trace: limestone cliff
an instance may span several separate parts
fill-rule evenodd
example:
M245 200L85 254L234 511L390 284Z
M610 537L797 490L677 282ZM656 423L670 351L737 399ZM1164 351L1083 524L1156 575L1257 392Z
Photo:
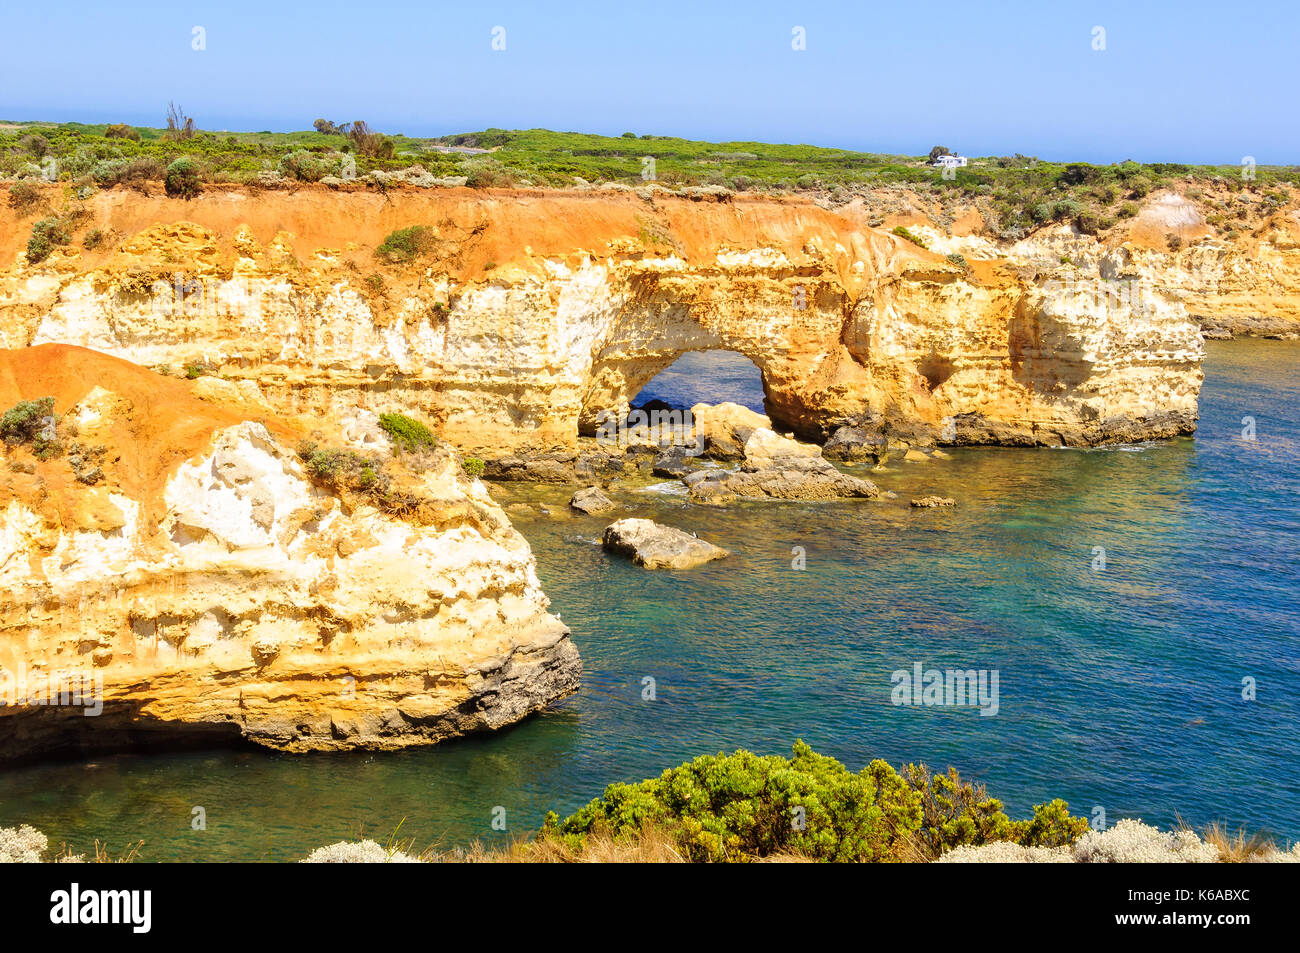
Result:
M1195 428L1202 342L1197 313L1133 249L1100 247L1087 268L974 238L952 259L868 225L858 209L832 211L803 200L737 196L714 202L656 191L551 192L447 190L337 193L317 188L264 196L212 189L189 204L117 191L96 194L85 204L89 219L115 238L102 250L65 249L32 266L14 243L0 279L0 342L15 348L48 341L77 344L172 372L199 364L283 414L337 419L357 408L405 408L432 420L445 439L490 460L526 452L573 451L581 434L592 434L603 411L619 413L652 377L689 349L728 348L748 356L760 368L773 423L811 439L825 439L842 425L886 427L944 443L1086 444L1188 433ZM387 233L414 224L427 227L416 258L394 264L375 254ZM1127 281L1141 293L1114 294Z
M508 724L577 689L580 662L563 623L547 613L529 546L450 450L437 450L401 473L401 511L377 499L320 484L292 448L307 434L261 407L220 402L221 389L171 380L108 355L49 344L0 354L0 407L53 396L52 446L6 445L0 471L0 703L0 758L16 758L63 747L123 748L137 743L246 739L284 751L402 747ZM364 458L380 469L392 453L354 422L341 441L384 452Z

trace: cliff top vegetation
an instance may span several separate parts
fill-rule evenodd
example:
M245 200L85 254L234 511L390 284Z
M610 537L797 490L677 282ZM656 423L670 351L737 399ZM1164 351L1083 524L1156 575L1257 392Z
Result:
M106 124L0 123L0 178L16 183L43 178L69 182L82 193L117 186L148 189L150 182L167 182L167 195L190 198L206 183L231 183L272 188L311 182L384 189L403 182L484 187L571 187L582 184L635 187L653 181L665 186L777 194L811 193L837 204L885 187L923 193L945 205L979 205L991 232L1012 239L1051 222L1070 222L1092 234L1137 214L1139 201L1157 189L1174 187L1203 197L1224 226L1241 217L1236 199L1276 210L1292 201L1291 187L1300 185L1300 167L1123 162L1105 165L1042 161L1030 155L971 157L967 166L942 171L931 164L931 155L907 156L798 145L745 142L716 143L629 133L616 137L570 132L490 129L434 138L380 133L361 121L340 124L321 118L311 130L288 133L207 131L173 105L162 128ZM24 202L24 194L11 192L11 203Z

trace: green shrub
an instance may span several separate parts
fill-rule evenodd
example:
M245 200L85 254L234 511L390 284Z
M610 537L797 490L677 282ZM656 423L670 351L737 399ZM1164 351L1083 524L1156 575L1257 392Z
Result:
M904 226L899 225L892 229L892 233L897 236L901 237L917 245L922 248L928 248L926 241L921 237L913 233Z
M172 162L167 168L164 183L166 195L170 197L178 197L188 200L197 196L201 190L199 166L188 157L182 157Z
M139 142L141 137L139 132L126 124L111 124L105 129L104 138L121 138Z
M89 230L82 239L83 246L88 250L92 250L99 247L107 240L108 236L106 232L97 227Z
M389 233L382 244L376 250L377 256L391 263L409 262L432 251L437 246L437 237L434 229L420 225L415 225Z
M925 765L908 765L901 774L879 759L856 774L834 759L818 755L801 740L794 745L792 757L759 756L742 749L731 755L704 756L638 784L611 784L602 795L563 821L554 813L548 814L540 836L558 838L576 851L593 831L618 837L635 835L648 825L667 831L691 861L745 861L790 851L823 861L890 861L933 858L952 847L1010 841L1028 846L1059 846L1073 842L1089 828L1086 819L1072 817L1064 800L1037 805L1029 821L1013 821L1003 812L1001 802L988 797L982 787L962 782L955 770L932 777Z
M49 216L35 222L27 247L27 257L29 262L34 264L45 260L53 251L56 246L67 245L71 237L69 224L59 216Z
M211 374L211 367L204 363L188 363L184 365L184 374L187 379L194 380L207 375Z
M52 417L55 399L52 395L34 400L21 401L5 412L0 418L0 437L6 444L15 445L34 442Z
M962 254L953 252L947 255L947 260L957 266L965 270L969 270L969 264Z
M1103 228L1102 219L1096 212L1089 209L1085 209L1076 216L1074 222L1076 227L1081 233L1089 235L1095 235Z
M20 181L10 186L8 203L10 207L15 209L24 215L42 203L42 194L40 188L30 181Z
M887 764L877 762L855 775L836 760L818 755L802 742L796 742L791 759L740 750L731 755L704 756L637 785L613 784L602 795L561 823L555 815L549 815L543 833L578 841L594 830L608 830L616 836L634 833L647 824L658 825L673 835L691 861L744 861L782 852L797 851L822 860L873 861L896 859L896 851L920 822L918 800Z
M482 477L486 469L485 461L480 458L471 456L464 459L462 466L464 471L470 476L474 478L478 478Z
M300 149L285 155L279 160L278 171L283 175L300 181L315 182L338 171L338 164L306 150Z
M429 429L422 423L408 416L396 412L380 414L379 425L389 436L396 450L411 452L432 448L435 444L435 438Z
M304 441L298 445L298 454L309 477L316 482L325 485L337 493L351 491L365 495L386 511L397 512L406 507L409 501L400 494L390 492L391 480L380 461L349 449L318 447L314 442Z

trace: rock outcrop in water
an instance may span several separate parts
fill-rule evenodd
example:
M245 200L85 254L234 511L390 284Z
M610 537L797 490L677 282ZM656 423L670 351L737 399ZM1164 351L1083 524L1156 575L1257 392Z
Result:
M605 529L601 540L604 549L629 557L637 565L647 569L688 569L729 556L728 551L676 528L662 525L648 519L628 518L616 522Z
M388 497L320 483L292 448L305 433L265 409L200 400L194 386L79 347L45 346L0 353L0 409L52 395L56 444L6 446L0 478L0 702L0 758L17 758L61 748L119 748L140 744L246 739L286 751L404 747L509 724L576 690L581 666L566 627L546 610L531 551L478 481L466 476L451 450L434 450L414 470L395 472ZM387 446L359 472L372 482L390 454ZM367 437L353 433L352 446L366 449Z
M985 255L955 261L868 226L861 210L830 211L805 201L741 197L705 202L668 194L440 191L375 194L306 189L261 197L213 188L187 204L115 191L94 195L85 205L95 225L120 237L106 252L62 250L33 267L17 249L0 274L0 342L14 348L47 341L77 344L150 366L204 365L237 386L253 388L280 413L335 417L359 406L377 410L396 406L429 419L457 446L525 476L538 458L537 478L574 478L578 438L621 416L646 382L686 351L727 347L759 366L773 425L821 442L845 426L951 444L1081 445L1188 433L1195 428L1203 346L1197 315L1139 248L1101 249L1087 268L1062 265L1049 242L1001 249L983 239ZM389 230L424 223L433 237L426 258L393 267L377 263L374 251ZM1142 293L1124 298L1110 291L1131 281ZM1211 310L1226 301L1222 291L1197 305ZM4 226L21 231L12 211L0 210Z
M875 499L881 494L872 482L843 473L821 455L821 448L780 436L762 427L752 431L745 443L743 463L733 469L713 469L696 471L685 478L689 499L696 503L725 504L740 498L771 500L827 500L852 498Z

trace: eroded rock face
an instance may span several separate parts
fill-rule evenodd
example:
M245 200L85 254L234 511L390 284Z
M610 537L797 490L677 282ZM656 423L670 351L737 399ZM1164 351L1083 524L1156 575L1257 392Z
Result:
M647 519L630 518L620 520L606 528L602 536L602 544L605 549L629 557L637 565L647 569L688 569L729 556L728 551L676 528L662 525Z
M509 724L576 690L581 666L566 627L548 611L530 550L479 482L464 476L456 455L444 449L404 486L410 510L399 514L364 496L341 495L311 479L293 449L293 430L274 418L255 423L191 395L187 385L78 348L46 347L0 354L0 403L52 391L60 413L97 379L101 383L74 407L79 445L103 448L103 479L93 487L76 482L63 456L35 462L24 447L8 448L0 480L0 659L10 692L31 700L59 675L93 687L101 713L87 717L86 706L13 704L0 707L0 758L22 757L64 747L113 748L148 742L245 739L286 751L404 747Z
M1027 245L1004 261L972 260L966 268L867 225L854 211L831 212L805 202L747 199L713 202L625 193L484 196L458 189L390 197L305 191L275 195L273 213L248 205L243 194L207 193L184 207L190 222L172 223L175 207L140 198L129 219L160 222L133 233L119 195L91 199L95 219L127 236L113 252L93 258L60 251L40 266L28 266L21 255L0 277L0 339L13 347L51 341L80 344L151 366L204 362L233 382L253 381L262 399L281 413L331 417L361 406L377 411L397 406L433 421L442 436L508 475L571 480L578 435L596 435L603 415L621 418L641 388L685 351L724 348L749 356L762 373L771 424L821 443L842 426L873 420L943 443L1085 444L1189 432L1195 427L1202 347L1199 320L1136 256L1082 256L1086 274L1105 282L1130 270L1146 283L1140 300L1100 299L1074 281L1080 272ZM387 230L414 221L437 222L438 250L427 262L386 273L382 292L357 278L375 269L373 250ZM362 240L367 248L320 247L322 221L364 222L333 241ZM647 221L664 240L645 244Z

